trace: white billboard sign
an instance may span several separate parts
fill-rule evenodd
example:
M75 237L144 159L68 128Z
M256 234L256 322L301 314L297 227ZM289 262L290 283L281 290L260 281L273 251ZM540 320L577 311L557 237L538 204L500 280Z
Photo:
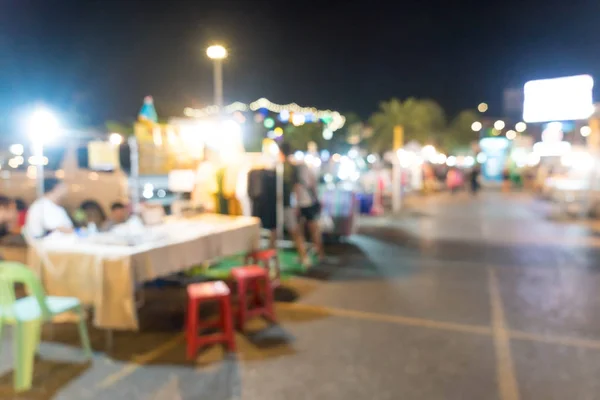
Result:
M524 97L523 120L528 123L555 121L584 120L589 118L594 112L593 98L592 93L594 82L592 77L587 75L574 76L540 80L529 81L524 86Z

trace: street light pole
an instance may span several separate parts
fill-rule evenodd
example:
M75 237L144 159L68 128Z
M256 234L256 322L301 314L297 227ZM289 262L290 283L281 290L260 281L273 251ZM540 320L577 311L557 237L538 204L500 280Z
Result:
M34 158L36 161L36 185L38 197L42 197L44 193L44 142L52 140L55 136L59 134L60 127L57 117L50 110L43 108L37 108L29 117L27 123L27 130L31 142Z
M215 103L219 108L220 112L223 107L223 86L222 63L222 59L214 59L214 69L213 73L214 77L214 99Z
M222 61L224 59L227 57L227 51L224 46L218 45L213 45L208 47L206 53L209 58L213 60L213 67L214 89L214 102L219 108L219 112L222 112L223 104L223 84Z
M33 152L34 157L36 160L36 177L37 197L40 198L44 195L45 188L44 185L44 167L43 158L44 160L43 142L40 140L32 142Z

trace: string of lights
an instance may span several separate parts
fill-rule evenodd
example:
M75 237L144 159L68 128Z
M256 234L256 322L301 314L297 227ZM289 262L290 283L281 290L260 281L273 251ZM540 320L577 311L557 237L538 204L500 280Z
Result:
M309 115L315 118L326 121L328 127L331 131L335 131L343 127L345 123L345 117L336 111L328 110L319 110L313 107L304 107L294 103L282 105L274 103L265 98L261 98L249 104L239 102L235 102L224 107L224 112L228 113L254 111L265 109L271 112L278 113L291 113L304 116ZM184 116L195 118L202 118L219 113L219 106L212 105L201 109L184 108ZM300 120L296 117L296 121Z

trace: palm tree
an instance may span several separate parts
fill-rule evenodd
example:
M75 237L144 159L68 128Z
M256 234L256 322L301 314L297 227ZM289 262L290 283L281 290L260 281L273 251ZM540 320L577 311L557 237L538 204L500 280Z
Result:
M106 121L105 123L105 127L108 132L113 133L118 133L124 136L129 136L133 135L134 131L134 128L133 123L129 124L124 124L120 122L116 121Z
M474 132L471 127L474 122L479 120L480 116L478 112L474 110L464 110L455 117L450 124L447 131L443 137L442 144L448 152L455 152L462 148L468 147L473 141L477 141L479 137L478 132Z
M399 126L404 126L404 141L414 140L424 143L430 140L434 139L442 133L445 127L445 115L443 110L435 101L410 98L403 102L393 97L391 100L380 104L380 110L372 115L368 122L373 129L373 134L369 142L371 150L377 152L381 153L392 149L394 127Z
M285 127L284 132L284 138L295 150L306 151L308 147L308 142L315 142L319 148L323 148L325 141L323 137L323 123L309 123L299 126L295 126L290 124Z

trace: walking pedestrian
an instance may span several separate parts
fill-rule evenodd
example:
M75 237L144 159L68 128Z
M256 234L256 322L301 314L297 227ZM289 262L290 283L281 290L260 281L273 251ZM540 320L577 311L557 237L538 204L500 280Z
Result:
M455 194L458 189L460 185L460 175L458 171L455 167L451 167L448 171L446 179L446 184L451 193L451 194Z
M510 192L511 186L510 176L510 172L508 168L505 168L503 172L502 192L506 193Z
M479 181L480 173L480 169L479 165L475 165L472 169L470 176L470 180L471 192L473 195L477 195L478 192L480 187Z

